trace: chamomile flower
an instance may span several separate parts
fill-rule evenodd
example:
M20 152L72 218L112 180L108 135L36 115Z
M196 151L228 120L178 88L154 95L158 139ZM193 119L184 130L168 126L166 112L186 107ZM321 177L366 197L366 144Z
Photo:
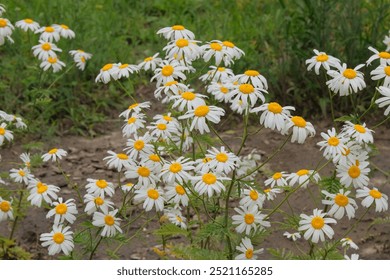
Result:
M362 162L356 159L355 163L339 164L338 163L336 171L337 173L337 177L339 177L342 184L348 187L353 186L356 188L362 188L367 186L369 182L369 177L367 176L370 171L370 168L368 168L369 163L364 161Z
M151 170L154 170L155 175L156 174L160 174L163 164L162 158L157 154L156 153L152 153L142 158L140 163L145 165L150 166Z
M347 96L351 94L359 91L366 87L366 83L364 82L363 73L357 70L365 66L361 64L352 69L353 68L347 68L347 65L344 63L343 65L338 67L338 71L334 70L330 70L326 73L333 78L326 82L331 91L338 93L342 96Z
M112 151L107 151L108 155L109 154L111 155L106 157L102 160L108 160L107 163L109 169L116 169L119 173L124 167L125 169L129 168L132 163L132 161L127 154L122 153L118 153L118 154Z
M143 110L148 109L150 108L151 104L151 102L147 101L145 102L139 103L135 103L131 104L128 108L119 115L119 117L123 117L127 119L129 118L130 114L130 113L134 112L138 114Z
M295 242L297 240L301 238L301 236L299 232L291 233L290 233L286 231L287 232L284 232L283 236L284 236L288 239L290 239Z
M178 183L182 184L187 181L192 176L187 172L189 172L194 169L193 164L193 162L188 158L182 156L177 159L170 162L166 162L163 166L163 167L160 173L160 177L162 178L164 182L172 184L175 182L180 182Z
M260 209L263 208L264 200L265 202L266 197L265 195L260 193L256 190L253 188L249 188L251 189L244 189L243 192L243 196L240 201L239 204L245 207L249 208L255 205Z
M229 81L234 78L234 74L232 70L228 68L224 67L209 66L210 70L205 74L199 77L200 80L205 82L206 81L210 81L224 83Z
M347 140L341 136L343 135L338 135L336 132L335 128L331 128L333 129L327 131L327 133L321 133L321 135L324 140L317 143L317 145L321 146L320 150L324 150L323 155L327 160L332 159L334 163L335 162L338 162L343 153L347 148L348 147L344 144Z
M358 189L357 192L356 197L359 198L364 198L361 202L363 206L367 208L370 207L375 201L376 211L377 212L383 212L388 210L388 196L385 194L381 192L375 187L374 186L371 190L367 187L363 187L362 189Z
M340 240L342 247L346 247L349 248L349 247L353 249L358 250L359 248L353 241L351 238L345 237L347 238L343 238Z
M257 254L261 254L265 251L264 250L263 248L256 250L254 250L253 246L250 239L247 237L246 237L241 240L240 246L236 246L236 250L241 252L241 254L237 255L235 258L235 260L256 260L257 258Z
M209 172L208 172L200 175L201 176L196 176L192 177L192 179L195 191L202 195L206 193L207 193L208 197L213 197L214 193L218 195L223 191L225 191L225 187L222 182L223 181L230 180L230 178L221 176L220 174Z
M40 28L40 27L39 23L38 23L33 20L29 18L25 18L27 19L20 20L15 23L15 26L21 29L26 32L29 30L34 32Z
M13 42L13 41L11 37L9 36L11 36L14 29L14 27L10 21L8 19L4 18L0 18L0 45L3 45L4 43L4 38L8 38L12 44Z
M114 184L103 179L97 179L99 180L88 178L87 180L88 184L85 187L87 191L87 193L101 196L103 197L106 195L110 196L110 197L114 195L115 191L114 188Z
M154 206L156 210L157 211L163 211L164 209L164 204L165 200L163 196L163 190L160 188L149 187L145 187L138 190L136 190L135 193L136 194L134 198L135 201L143 201L143 207L146 211L150 211Z
M74 31L69 28L70 27L64 24L53 24L52 27L58 32L60 36L66 39L71 39L75 38L76 35L75 35Z
M28 153L22 153L20 156L20 158L24 164L27 169L30 169L31 165L31 163L30 154Z
M159 180L152 167L150 164L141 163L141 164L134 165L136 164L131 165L128 167L126 172L125 173L126 178L131 179L138 179L137 185L141 186L142 187L147 187L151 185L155 185Z
M86 206L84 210L88 215L92 215L92 214L100 209L103 212L108 212L109 208L114 209L114 203L104 198L104 196L99 194L95 194L87 193L84 197L84 202Z
M239 84L233 88L232 93L231 93L233 97L233 101L241 101L245 107L254 107L259 99L264 103L265 101L264 93L268 93L267 91L261 88L255 87L251 84L247 83L242 83L244 84Z
M184 66L183 66L178 62L174 60L169 61L165 60L164 60L155 71L154 70L155 74L151 79L151 81L156 80L156 86L158 87L167 83L168 82L174 81L179 79L184 80L186 80L186 76L183 72L188 70L188 68Z
M227 50L226 48L223 48L223 45L221 41L217 40L213 40L211 41L206 43L205 45L201 46L201 48L203 52L203 58L205 62L211 61L209 60L214 57L216 66L217 65L218 67L221 63L223 61L226 66L229 66L232 62L233 60L231 55Z
M262 229L264 227L269 227L271 226L270 222L263 220L266 216L259 211L257 206L248 207L241 206L233 209L239 214L237 215L232 215L233 225L237 225L236 232L241 233L245 232L246 235L248 235L252 232L256 232L258 229Z
M176 205L188 206L189 199L184 187L182 185L178 184L170 184L164 189L166 189L165 196L168 203L172 202Z
M351 254L351 257L347 256L349 255L344 255L344 259L347 260L359 260L359 254Z
M363 125L351 123L350 121L346 121L343 127L342 132L346 135L355 139L355 141L359 143L360 144L364 144L372 143L374 142L372 132L373 134L373 130L367 128L365 123L361 124Z
M27 188L30 192L29 196L28 196L27 200L31 202L31 205L34 205L38 207L41 207L42 203L42 201L45 201L48 205L52 204L52 200L56 200L58 197L57 193L60 191L60 188L54 185L47 185L36 179L31 179Z
M60 49L53 43L41 40L39 40L39 45L38 45L32 47L33 53L34 56L43 61L47 60L50 57L57 57L56 51L57 52L62 52L62 50Z
M247 83L253 85L254 87L266 90L268 89L268 86L267 81L264 76L263 76L256 70L247 70L243 73L245 74L240 74L235 76L234 80L237 80L239 84L243 84Z
M33 176L30 172L28 168L22 168L24 169L19 168L21 169L11 169L10 172L9 176L16 182L19 183L23 183L26 185L28 185L29 181L33 178Z
M46 71L51 68L52 68L54 74L55 73L59 71L62 70L63 67L65 67L65 63L59 60L58 57L50 57L50 55L47 59L47 60L41 62L40 67L44 70L42 71Z
M231 92L232 86L233 88L232 84L228 83L221 83L213 81L210 84L207 88L207 92L213 95L216 100L221 102L225 102L226 103L230 101L232 96Z
M1 196L0 199L0 222L2 222L8 220L12 220L14 219L13 214L13 209L10 201L4 200Z
M157 88L154 92L154 94L155 98L159 100L162 99L161 103L167 103L169 102L171 97L177 95L178 95L188 90L188 87L184 84L177 81L170 81L161 86L157 87Z
M128 139L127 142L127 147L125 150L129 157L135 159L139 157L141 158L149 155L153 153L154 153L154 146L150 142L154 139L147 133L146 133L142 136L135 136L134 139Z
M118 62L117 67L114 68L112 75L116 77L116 79L121 79L122 77L129 78L130 74L132 74L139 71L138 67L137 65L127 64L123 64L119 63Z
M389 31L389 36L385 36L383 42L386 46L386 51L390 51L390 33Z
M332 206L328 212L328 215L332 216L338 220L342 218L346 212L348 219L350 219L355 217L355 209L357 209L357 205L354 199L353 199L347 196L352 192L348 191L345 191L341 188L337 194L332 194L324 190L322 192L329 199L323 200L322 201L323 204Z
M165 39L170 40L176 40L182 38L193 40L195 37L194 33L191 31L187 29L182 25L174 25L172 26L163 28L157 31L157 34L161 34Z
M54 216L54 224L58 225L66 221L72 224L73 224L76 219L76 214L78 213L76 205L74 202L76 200L72 199L68 199L67 201L63 202L63 198L61 196L57 201L53 202L53 204L54 208L50 210L46 216L46 218L50 218L50 217Z
M282 131L283 134L287 133L287 132L291 127L292 129L292 135L291 142L298 142L299 144L303 144L308 136L312 138L315 134L315 130L313 125L309 122L308 122L303 118L299 116L292 116L288 121L285 127L284 131Z
M190 129L191 132L194 129L199 130L200 134L204 134L204 132L210 132L210 130L206 122L206 120L207 120L216 124L220 122L221 116L225 115L225 111L221 108L214 106L201 105L192 110L190 110L185 113L185 115L179 117L179 120L184 119L193 118Z
M276 186L277 187L284 187L288 186L286 179L289 176L285 173L287 172L281 171L283 172L276 172L269 178L264 182L265 186L269 186L272 188Z
M150 135L155 137L158 139L168 139L172 137L172 135L177 135L180 133L179 132L176 126L171 126L173 125L166 124L166 122L152 122L150 126L147 126L147 128L150 132Z
M203 157L205 158L198 158L194 163L195 169L193 170L197 173L201 172L202 173L206 173L210 171L210 168L209 163L212 159L208 157Z
M178 38L178 39L170 41L167 46L166 46L162 49L167 52L166 53L167 58L169 58L173 59L177 57L185 59L186 61L190 61L194 60L198 58L202 51L198 44L201 41L192 40L184 38Z
M73 237L73 232L71 231L69 226L63 227L63 225L58 225L54 224L51 233L44 233L40 235L40 239L43 247L48 247L48 255L54 255L59 253L62 251L65 255L69 255L73 250L74 246Z
M232 59L237 59L241 58L241 56L245 55L244 51L243 51L234 44L233 42L225 40L225 41L222 42L223 49L227 52Z
M324 52L319 52L318 50L314 49L315 56L311 58L306 60L306 64L308 65L307 70L310 71L314 68L315 73L319 76L319 70L322 66L326 71L330 70L330 67L336 67L340 64L340 60L332 56L327 54Z
M140 69L147 71L150 70L154 71L157 67L158 65L162 63L162 59L159 57L159 53L157 53L150 57L146 57L142 62L137 65L139 70Z
M366 161L368 158L368 154L363 150L361 145L354 141L350 141L345 143L346 147L343 151L341 155L341 156L337 162L333 162L339 164L344 165L355 164L357 160L362 161ZM363 158L364 154L367 158Z
M285 179L288 181L290 186L294 186L296 183L303 188L306 188L307 186L310 182L310 180L317 182L320 180L320 175L314 170L300 169L302 170L298 170L296 173L292 173Z
M260 118L260 124L264 126L265 128L269 128L273 130L283 131L291 115L290 111L296 110L291 106L282 107L279 103L275 102L269 102L271 103L266 103L259 106L260 107L252 108L250 112L254 113L258 112L262 112Z
M7 124L3 122L0 126L0 147L3 144L4 140L10 141L13 140L13 132L7 129L6 130Z
M46 153L41 157L44 162L51 160L54 162L54 161L61 160L62 158L67 156L67 152L65 150L58 148L54 148L52 149Z
M374 56L373 54L367 61L366 64L369 65L371 64L371 62L379 58L381 66L382 65L390 65L390 53L389 53L386 51L379 52L379 51L374 48L370 46L368 49L373 52L374 52Z
M144 119L146 115L142 113L132 113L130 117L129 118L125 120L125 124L122 126L122 130L123 136L128 138L132 136L132 135L136 135L138 134L138 130L141 129L145 127L146 120Z
M187 227L186 223L187 219L182 215L180 209L169 209L165 211L165 215L167 215L169 221L179 227L183 229L187 229Z
M313 214L309 216L305 214L300 215L301 219L299 222L300 227L297 229L300 231L305 231L304 238L308 241L310 238L313 243L318 243L320 239L323 243L325 240L325 234L328 238L332 239L334 234L334 230L327 224L335 224L338 222L334 219L330 218L324 218L328 213L322 213L322 210L314 209Z
M158 123L164 123L168 125L168 126L172 126L176 129L179 130L181 130L181 126L177 119L178 118L173 117L171 112L166 114L158 114L153 117L153 121L154 120Z
M232 171L237 167L236 163L240 160L239 159L234 153L227 151L226 151L225 147L222 146L219 150L214 147L210 148L212 149L207 150L206 157L211 158L211 161L208 162L210 169L214 170L218 173L223 173L227 174Z
M88 60L92 58L92 54L90 53L85 52L84 50L78 49L76 50L70 50L69 53L74 59L81 59L79 58L84 57L85 60Z
M206 105L204 98L206 98L206 96L198 93L194 93L192 89L187 89L189 90L180 93L180 94L169 97L171 101L174 101L172 108L176 108L177 106L177 110L182 111L187 110L185 111L192 110L197 107L202 105Z
M6 12L5 6L2 4L0 4L0 16L2 16L2 14Z
M390 112L390 88L385 87L383 86L379 86L381 87L377 88L378 91L383 97L377 99L375 102L378 106L380 108L387 106L388 106L383 114L387 116ZM1 137L1 129L0 131L0 139ZM0 141L1 143L1 139Z
M130 182L126 183L122 185L121 186L122 191L126 193L131 191L134 190L138 189L138 186L137 186Z
M105 211L101 208L102 212L95 212L93 215L93 220L92 224L95 226L99 227L103 227L103 229L100 234L101 236L106 237L111 237L115 236L118 232L122 233L122 229L120 227L120 223L121 219L116 217L115 217L118 211L118 209L110 211Z
M60 40L60 33L52 26L46 26L38 29L33 33L37 34L41 34L39 38L39 39L44 41L51 42L55 41L56 42Z
M106 84L111 81L111 77L112 78L115 80L116 80L116 76L114 76L116 67L113 63L109 63L107 64L106 64L101 68L99 73L95 80L96 83L101 82L102 82L105 84Z
M372 75L371 79L375 81L378 80L384 79L382 85L385 87L389 88L390 86L390 65L382 64L384 65L379 65L377 68L370 72L371 77Z

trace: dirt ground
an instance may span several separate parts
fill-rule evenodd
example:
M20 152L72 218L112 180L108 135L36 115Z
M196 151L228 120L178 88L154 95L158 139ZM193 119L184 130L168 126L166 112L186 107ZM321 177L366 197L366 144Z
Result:
M54 140L45 148L49 149L55 146L66 150L70 153L63 161L63 169L71 176L73 181L81 186L85 186L87 178L96 178L101 176L109 181L115 182L114 174L106 168L103 158L107 155L107 150L119 151L126 147L120 129L122 124L117 118L106 122L100 126L103 135L93 138L77 136L65 136ZM288 143L283 151L274 158L267 164L265 174L280 171L295 172L300 169L314 169L318 162L323 157L315 143L321 140L320 133L330 128L330 124L311 120L315 127L317 132L316 136L308 140L304 146L294 143ZM370 226L376 217L389 217L389 211L380 214L370 211L356 229L352 231L349 237L353 239L360 248L358 252L362 259L390 259L390 223ZM46 248L42 248L39 241L39 235L44 232L49 232L53 220L45 218L47 210L33 207L28 213L26 218L19 225L16 232L18 244L32 254L33 258L38 259L48 258ZM156 222L144 226L144 221L155 214L150 213L138 221L130 228L130 232L136 232L141 228L139 236L117 252L120 259L159 259L158 255L153 251L153 247L162 243L151 232L159 226ZM264 159L271 154L274 149L284 141L284 137L267 129L263 129L259 134L249 139L243 151L244 155L256 148L262 154ZM382 128L374 134L375 143L379 152L372 161L381 169L389 172L390 160L390 134L386 128ZM44 182L61 187L61 195L66 199L75 196L72 190L66 187L66 183L59 170L54 165L46 165L33 173ZM237 118L227 122L221 128L223 138L227 140L236 150L241 140L242 126ZM322 207L313 203L304 190L300 190L291 197L290 202L295 213L302 213L311 214L313 208ZM282 235L284 231L274 231L264 242L261 247L266 248L294 248L293 244ZM383 185L381 190L390 197L390 185L386 176L374 169L370 185ZM1 151L4 162L15 161L22 150L21 143L16 142L11 149ZM335 238L340 237L349 228L350 224L345 216L334 229L336 233ZM97 259L104 259L109 258L104 249L97 251ZM0 231L0 235L7 235L8 231L3 222ZM263 260L273 258L268 252L258 257ZM360 200L356 200L359 206L357 217L365 210L360 204ZM7 171L9 166L2 165L0 172ZM328 175L329 169L321 172L322 177ZM161 108L154 108L153 114L161 112ZM275 215L270 219L271 223L279 218ZM255 122L250 131L257 130ZM79 212L83 212L83 207L79 207ZM172 241L180 243L180 238ZM112 244L104 244L112 249ZM230 123L237 123L232 128ZM148 99L146 91L143 96ZM305 243L302 239L298 244Z

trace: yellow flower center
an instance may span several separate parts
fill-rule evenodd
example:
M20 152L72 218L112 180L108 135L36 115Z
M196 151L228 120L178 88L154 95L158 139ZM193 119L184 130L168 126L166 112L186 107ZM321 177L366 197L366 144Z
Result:
M216 160L219 162L223 162L223 163L227 161L228 159L228 155L224 153L218 153L216 156Z
M199 106L195 109L194 114L195 116L200 117L204 117L208 114L210 110L208 106L206 105L202 105L200 106Z
M348 68L343 72L343 75L345 78L352 79L356 78L357 74L357 72L355 70Z
M366 131L365 127L364 127L361 125L354 125L354 129L360 133L365 133Z
M129 64L122 64L117 68L123 69L129 66Z
M127 122L128 124L132 124L135 123L136 119L136 117L130 117Z
M271 192L271 188L266 188L268 189L264 189L264 193L268 193Z
M144 141L140 140L138 140L134 142L134 148L139 151L143 149L145 145Z
M24 177L26 175L24 171L23 170L19 170L18 173L21 177Z
M185 193L185 190L184 189L181 185L177 185L175 188L177 194L182 195L186 194Z
M67 205L64 203L60 203L62 204L58 204L55 208L56 214L62 215L66 213L67 211Z
M177 173L181 171L182 169L182 165L180 163L176 162L175 162L171 164L169 168L170 172L175 173Z
M176 81L170 81L166 83L165 86L168 87L172 85L175 85L179 83Z
M44 32L46 32L51 33L55 31L55 29L53 27L49 26L47 27L45 27Z
M57 148L54 148L52 149L47 153L52 154L56 154L58 150Z
M157 190L153 189L149 189L147 192L148 197L154 200L157 200L159 198L159 194Z
M218 67L217 70L219 72L223 72L227 69L224 67Z
M180 216L176 216L177 221L181 223L183 221L181 217Z
M203 182L209 185L213 184L217 181L217 177L213 174L211 173L207 173L202 176L202 178Z
M380 199L382 197L382 193L377 190L373 189L374 190L370 190L369 195L375 199Z
M80 59L82 63L85 63L86 61L85 57L83 56L81 56Z
M104 200L100 197L96 197L94 200L95 204L99 206L103 205L104 204Z
M225 94L229 92L229 89L225 87L221 86L223 87L220 87L220 91Z
M348 156L350 154L351 150L347 148L344 148L344 152L342 152L343 157L344 156Z
M249 194L250 198L254 201L255 201L257 200L259 196L257 191L252 189Z
M131 105L127 108L130 110L131 110L139 106L139 103L135 103Z
M297 172L295 173L299 176L308 175L309 173L310 172L306 169L302 169Z
M316 58L317 62L324 62L328 60L328 55L324 54L319 54Z
M239 86L239 90L244 94L250 94L254 92L254 87L250 84L242 84Z
M233 43L229 41L223 41L223 43L222 44L227 47L232 48L236 47L235 46L234 43Z
M40 182L38 182L37 185L37 193L40 194L45 193L47 191L48 187L48 186Z
M390 53L386 52L381 52L378 54L380 58L385 59L390 59Z
M355 165L353 165L349 168L348 172L349 176L354 179L360 176L361 172L359 167Z
M269 111L275 114L279 114L281 113L283 109L281 105L275 102L270 102L272 103L269 103L268 107L268 111Z
M47 51L51 50L51 45L49 43L46 43L42 44L41 48L45 51Z
M329 145L334 146L338 146L340 141L339 140L337 137L330 137L327 142L328 142Z
M138 171L137 171L140 176L144 177L148 177L150 174L150 169L146 167L145 167L142 166L138 168Z
M156 154L151 154L149 157L149 159L155 162L159 162L160 160L159 156Z
M254 70L248 70L243 73L247 76L252 76L252 77L260 75L260 73L258 71Z
M171 27L173 28L172 29L176 31L184 30L186 28L182 25L175 25Z
M68 30L70 28L66 25L62 24L60 26L64 29Z
M194 93L190 92L186 91L188 92L183 92L181 95L181 96L183 99L191 101L192 100L196 98L196 95Z
M107 187L108 185L107 181L102 179L103 180L97 180L95 184L101 189L103 189Z
M274 180L278 180L278 179L282 178L283 174L279 172L275 172L277 173L274 173L272 177Z
M170 65L165 65L162 69L161 71L162 75L167 77L172 75L174 71L174 68Z
M57 62L57 58L55 57L48 57L48 60L47 61L52 64L56 63Z
M4 128L0 127L0 135L4 135L6 131Z
M216 51L221 51L222 49L222 45L221 45L218 43L213 42L213 43L210 44L210 48Z
M148 62L153 60L153 57L148 57L144 59L144 62Z
M106 215L104 219L106 225L110 226L114 225L115 221L113 216L109 215Z
M162 123L158 123L160 124L157 124L157 129L162 130L163 131L167 129L167 125Z
M246 250L245 255L247 259L252 259L253 255L253 249L250 249L250 248Z
M54 234L53 237L53 241L57 244L62 244L64 242L65 238L64 234L60 233L62 232L58 232Z
M306 126L306 122L302 117L298 116L293 116L291 119L291 121L295 124L293 125L303 128L307 127Z
M212 159L208 157L207 157L202 160L204 164L205 163L210 162Z
M114 64L109 63L109 64L104 65L102 69L100 70L104 71L107 71L111 69L112 69L113 65Z
M181 48L185 47L189 45L189 41L187 39L181 38L183 39L178 39L176 42L176 46L180 48Z
M311 223L312 227L317 230L322 229L325 223L323 218L319 216L315 216L312 220Z
M344 207L347 205L348 205L349 201L348 197L344 195L339 193L339 194L336 195L334 201L335 199L335 203L339 206Z
M28 18L29 19L24 19L24 22L28 24L32 24L33 22L33 20Z
M384 66L384 71L387 76L390 76L390 66L386 66L385 68Z
M7 201L4 201L0 202L0 210L3 212L8 212L11 208L10 203Z
M0 28L6 27L7 25L7 21L4 19L0 18Z
M118 153L120 154L117 154L117 158L121 160L127 160L128 159L128 155L122 153Z
M246 224L252 224L254 222L255 218L253 214L249 213L247 213L246 215L245 213L244 219Z

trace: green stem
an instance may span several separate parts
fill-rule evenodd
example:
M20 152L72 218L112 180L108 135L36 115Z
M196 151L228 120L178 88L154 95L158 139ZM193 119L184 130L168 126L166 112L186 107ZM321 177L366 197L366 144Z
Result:
M101 242L103 238L103 236L100 236L100 237L94 248L92 249L89 259L92 260L93 258L93 256Z
M362 117L364 116L371 110L375 103L376 97L377 99L377 96L378 92L379 94L378 89L376 86L375 92L373 98L372 98L369 106L358 119L361 120ZM378 86L379 84L379 80L377 85Z
M15 232L17 223L21 214L20 212L22 200L23 200L24 193L23 189L21 189L19 195L19 199L17 209L17 214L13 222L13 224L12 228L9 238L11 241Z
M83 203L83 200L79 189L77 184L73 183L73 182L70 177L70 176L67 175L62 168L62 167L59 160L58 159L56 160L57 166L58 168L64 177L66 181L68 186L75 190L78 196L80 203Z
M48 90L60 79L72 69L76 64L75 63L64 72L60 75L51 83L47 89Z
M214 133L224 145L225 146L226 146L229 151L232 152L233 152L229 145L225 142L214 128L213 126L210 126L211 129Z
M390 118L390 114L389 116L379 123L372 127L372 129L374 129L378 127L389 120Z
M118 79L117 82L119 85L125 92L133 101L134 103L138 103L133 96L123 85Z

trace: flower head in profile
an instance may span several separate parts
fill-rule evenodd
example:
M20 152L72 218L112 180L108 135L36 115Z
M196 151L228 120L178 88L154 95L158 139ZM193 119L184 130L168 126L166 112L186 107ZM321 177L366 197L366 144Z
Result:
M64 66L65 68L65 63L61 61L60 61L58 57L50 57L50 55L47 59L47 60L41 62L40 67L44 70L42 71L46 71L52 67L53 73L59 72Z
M192 40L196 37L195 36L193 32L187 29L182 25L172 25L174 26L166 27L165 27L157 31L157 34L161 34L165 39L170 40L177 40L181 38Z
M170 184L165 188L166 190L165 195L168 203L172 202L177 206L181 204L183 206L188 206L189 199L187 193L185 189L182 185L178 184Z
M7 124L3 122L0 126L0 147L4 142L4 140L10 141L9 142L13 140L13 132L7 129Z
M236 246L236 250L242 253L238 255L234 258L237 260L253 260L257 259L257 254L261 254L265 251L264 250L263 248L256 250L254 250L254 248L252 244L250 239L247 237L246 237L242 239L240 245L238 246Z
M327 224L337 224L336 220L331 218L326 218L327 213L322 213L322 210L314 209L313 214L309 216L305 214L300 215L301 219L299 222L300 226L298 230L301 231L305 231L304 238L307 240L311 239L312 243L317 243L320 241L325 242L325 234L328 238L332 239L334 234L334 230Z
M151 105L151 102L147 101L146 102L138 103L134 103L130 105L129 106L128 108L119 115L119 117L123 117L127 119L129 119L130 114L133 112L139 114L142 110L149 109Z
M269 178L264 182L265 186L268 186L272 188L276 186L277 187L284 187L288 186L286 179L288 176L287 172L281 171L283 172L276 172Z
M142 62L137 65L138 67L138 69L147 71L150 70L154 71L157 67L162 61L163 60L159 57L159 53L157 53L150 57L146 57Z
M361 126L360 124L355 124L349 121L346 121L343 127L342 132L346 135L354 139L354 140L360 144L366 144L373 143L374 141L372 133L374 132L374 131L368 128L364 122Z
M340 241L342 246L343 247L351 248L357 250L360 248L355 244L357 243L354 243L352 239L348 237L344 238L343 237Z
M385 116L389 115L390 111L390 88L382 86L381 85L378 89L377 87L378 92L383 96L375 101L375 103L379 105L377 106L380 108L387 106L388 106L385 111L384 114Z
M51 233L44 233L40 235L40 239L43 247L48 247L48 255L54 255L59 253L62 251L65 255L69 255L73 250L74 246L73 237L73 232L71 231L69 226L63 227L63 225L58 225L54 224Z
M201 48L203 52L203 58L205 62L209 62L213 57L215 61L215 65L219 66L223 61L225 66L229 66L233 61L233 58L231 54L227 49L223 47L223 43L221 41L217 40L213 40L211 41L206 43L205 45L201 46Z
M217 82L222 83L230 82L234 78L234 74L232 70L228 68L224 67L209 66L210 70L205 74L199 77L200 80L204 82L209 81Z
M60 160L64 157L67 156L67 152L65 150L58 148L54 148L52 149L43 155L42 156L42 160L45 162L51 160L54 162L55 161Z
M26 200L31 201L31 205L34 205L38 207L41 207L42 203L42 201L44 201L48 204L52 204L52 200L56 200L58 197L57 193L60 191L60 188L54 185L46 184L45 184L40 181L36 179L31 179L27 188L30 192L30 194Z
M118 63L114 69L112 73L112 77L113 75L116 79L120 79L124 77L127 78L129 78L130 74L132 74L138 72L139 70L138 66L136 65L126 63L122 64L123 63Z
M29 18L25 18L27 19L20 20L15 23L15 26L21 29L26 32L29 30L34 32L40 28L40 27L39 23L38 23L33 20Z
M184 115L179 117L179 120L184 119L193 118L190 129L191 131L194 129L198 130L202 135L206 132L210 132L210 130L206 122L206 120L216 124L220 122L221 118L221 117L225 115L225 113L224 109L214 106L200 105L195 108L195 109L187 111Z
M383 83L382 85L387 88L389 88L390 86L390 65L385 64L381 64L375 69L370 72L371 78L374 82L375 81L383 79Z
M268 89L268 84L266 78L262 75L256 70L246 70L243 74L235 75L234 80L238 81L239 84L243 84L248 83L254 86L254 87L266 90Z
M58 32L60 36L66 39L72 39L76 36L74 31L69 28L70 27L64 24L53 24L52 27Z
M290 233L286 231L287 232L284 232L283 236L284 236L288 239L290 239L295 242L297 240L301 238L301 236L299 232L291 233Z
M11 37L14 27L10 21L8 19L0 17L0 45L3 45L5 42L5 38L6 38L12 43L14 43L13 39Z
M284 130L281 133L286 134L289 129L292 128L292 135L291 142L296 142L300 144L303 144L308 136L312 138L315 134L315 130L313 125L309 122L308 122L303 118L299 116L292 116L288 121L286 125Z
M164 211L166 216L167 216L169 221L179 227L183 229L187 229L187 225L186 223L187 219L182 215L180 208L169 208Z
M262 112L260 118L260 124L264 126L265 128L269 128L273 130L282 131L286 128L285 127L291 116L291 111L295 111L295 108L291 106L282 107L279 103L275 102L269 102L271 103L266 103L259 106L260 107L252 108L250 112L254 113L258 112Z
M38 34L40 33L40 35L39 39L45 41L50 42L54 42L52 41L58 42L60 39L60 34L58 30L52 26L45 26L38 29L33 33Z
M336 67L340 65L340 60L332 56L327 54L324 52L319 52L318 50L314 49L315 56L311 58L306 60L307 68L308 71L310 71L314 68L315 73L319 76L319 71L322 66L326 71L330 70L330 67Z
M226 40L224 41L222 41L222 45L225 52L228 53L231 58L235 60L239 59L244 55L245 55L244 51L237 47L233 42Z
M344 63L343 65L338 67L338 70L330 70L326 73L333 78L326 82L330 90L335 93L339 93L340 96L347 96L351 94L359 91L366 87L366 83L364 82L363 73L358 70L365 66L361 64L352 69L353 68L347 68L347 65Z
M374 202L375 204L375 208L376 212L383 212L388 210L388 196L385 194L379 191L378 188L374 187L371 190L367 187L363 187L362 189L358 189L356 197L359 198L364 198L361 202L363 206L367 208L370 207Z
M369 65L375 60L378 59L381 65L390 65L390 53L386 51L382 51L380 52L371 46L367 48L374 53L367 61L366 64Z
M84 71L86 65L86 61L92 58L92 54L90 53L85 52L84 50L79 49L77 50L73 50L69 51L69 53L73 58L73 59L76 64L77 68L81 70L82 71Z
M14 219L13 214L13 209L10 201L4 200L1 196L0 198L0 222L5 221L9 219L9 220L13 220Z
M100 70L100 71L95 80L96 83L101 82L102 82L105 84L106 84L112 80L110 79L112 79L116 80L115 71L116 65L113 63L107 63L109 64L105 64Z
M320 180L320 175L315 170L301 169L294 173L292 173L285 179L290 182L289 183L290 186L295 186L293 185L297 184L303 188L306 188L307 186L310 182L310 180L314 180L312 181L317 182Z
M110 169L116 169L119 173L124 167L125 169L129 168L133 161L129 157L127 154L123 153L118 153L118 154L112 151L107 151L108 154L111 154L103 159L103 160L107 160L107 164Z
M118 232L122 233L122 229L120 227L120 218L115 217L118 211L118 209L110 211L105 211L107 210L101 208L102 212L95 212L93 215L93 219L92 223L93 225L98 227L102 227L103 229L100 234L101 236L106 237L111 237L115 236Z
M88 184L86 186L87 193L91 194L104 196L107 195L111 197L114 193L115 192L114 188L114 184L103 179L97 179L99 180L88 178L87 180Z

